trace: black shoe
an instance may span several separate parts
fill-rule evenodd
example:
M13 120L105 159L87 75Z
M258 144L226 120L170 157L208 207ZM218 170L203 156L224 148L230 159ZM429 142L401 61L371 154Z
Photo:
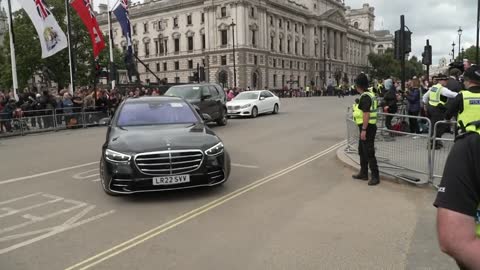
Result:
M368 183L369 186L374 186L380 184L380 182L379 177L372 177L372 178Z
M366 175L358 174L356 175L352 175L352 178L358 180L368 181L368 176Z

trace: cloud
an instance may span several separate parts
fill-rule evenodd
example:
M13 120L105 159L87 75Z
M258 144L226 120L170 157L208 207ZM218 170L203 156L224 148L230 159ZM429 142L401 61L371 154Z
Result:
M452 49L452 42L455 42L455 54L458 55L458 35L457 31L460 25L463 30L461 45L466 49L476 43L476 31L477 7L475 1L465 0L409 0L395 1L375 0L346 0L346 4L354 8L359 8L366 2L375 8L376 21L375 26L378 30L382 28L390 30L392 33L400 28L400 15L405 15L406 24L413 33L412 38L412 46L413 54L420 58L424 48L427 39L429 39L433 50L433 62L436 65L441 57L450 58L449 54Z

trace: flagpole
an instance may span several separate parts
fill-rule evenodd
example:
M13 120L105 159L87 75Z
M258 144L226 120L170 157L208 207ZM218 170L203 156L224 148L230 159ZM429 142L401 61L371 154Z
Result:
M9 29L10 45L11 65L12 71L13 91L15 100L19 101L18 93L17 95L18 86L18 82L16 65L15 46L15 40L13 28L13 22L11 5L11 1L9 0L7 2L8 6L9 18Z
M65 4L67 20L67 35L68 43L69 61L70 81L70 92L73 96L75 90L74 73L73 52L72 48L71 35L72 37L71 28L71 24L70 11L69 0L65 0Z
M111 25L111 12L109 8L108 9L108 18L109 44L110 64L110 73L113 78L111 78L111 84L112 90L115 89L116 81L116 71L114 66L113 51L113 45L114 47L113 40L113 33Z

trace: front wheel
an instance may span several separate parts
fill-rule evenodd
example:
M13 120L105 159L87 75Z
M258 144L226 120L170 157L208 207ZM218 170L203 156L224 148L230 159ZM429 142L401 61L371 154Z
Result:
M279 110L279 105L277 104L275 104L273 109L272 114L278 114Z
M258 115L258 109L257 107L253 107L252 109L251 116L252 118L256 118Z
M226 126L228 122L228 119L227 112L224 108L223 111L223 112L220 118L220 119L217 120L217 125L222 126Z

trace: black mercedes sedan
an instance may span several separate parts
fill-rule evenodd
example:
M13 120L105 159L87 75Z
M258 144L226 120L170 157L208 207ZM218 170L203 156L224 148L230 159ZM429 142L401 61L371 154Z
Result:
M183 99L174 97L142 97L128 99L122 103L112 119L107 134L106 141L103 146L100 167L101 182L105 192L110 195L132 194L136 193L221 185L228 179L230 172L230 158L221 140L205 123L211 120L209 115L200 115L195 108Z

